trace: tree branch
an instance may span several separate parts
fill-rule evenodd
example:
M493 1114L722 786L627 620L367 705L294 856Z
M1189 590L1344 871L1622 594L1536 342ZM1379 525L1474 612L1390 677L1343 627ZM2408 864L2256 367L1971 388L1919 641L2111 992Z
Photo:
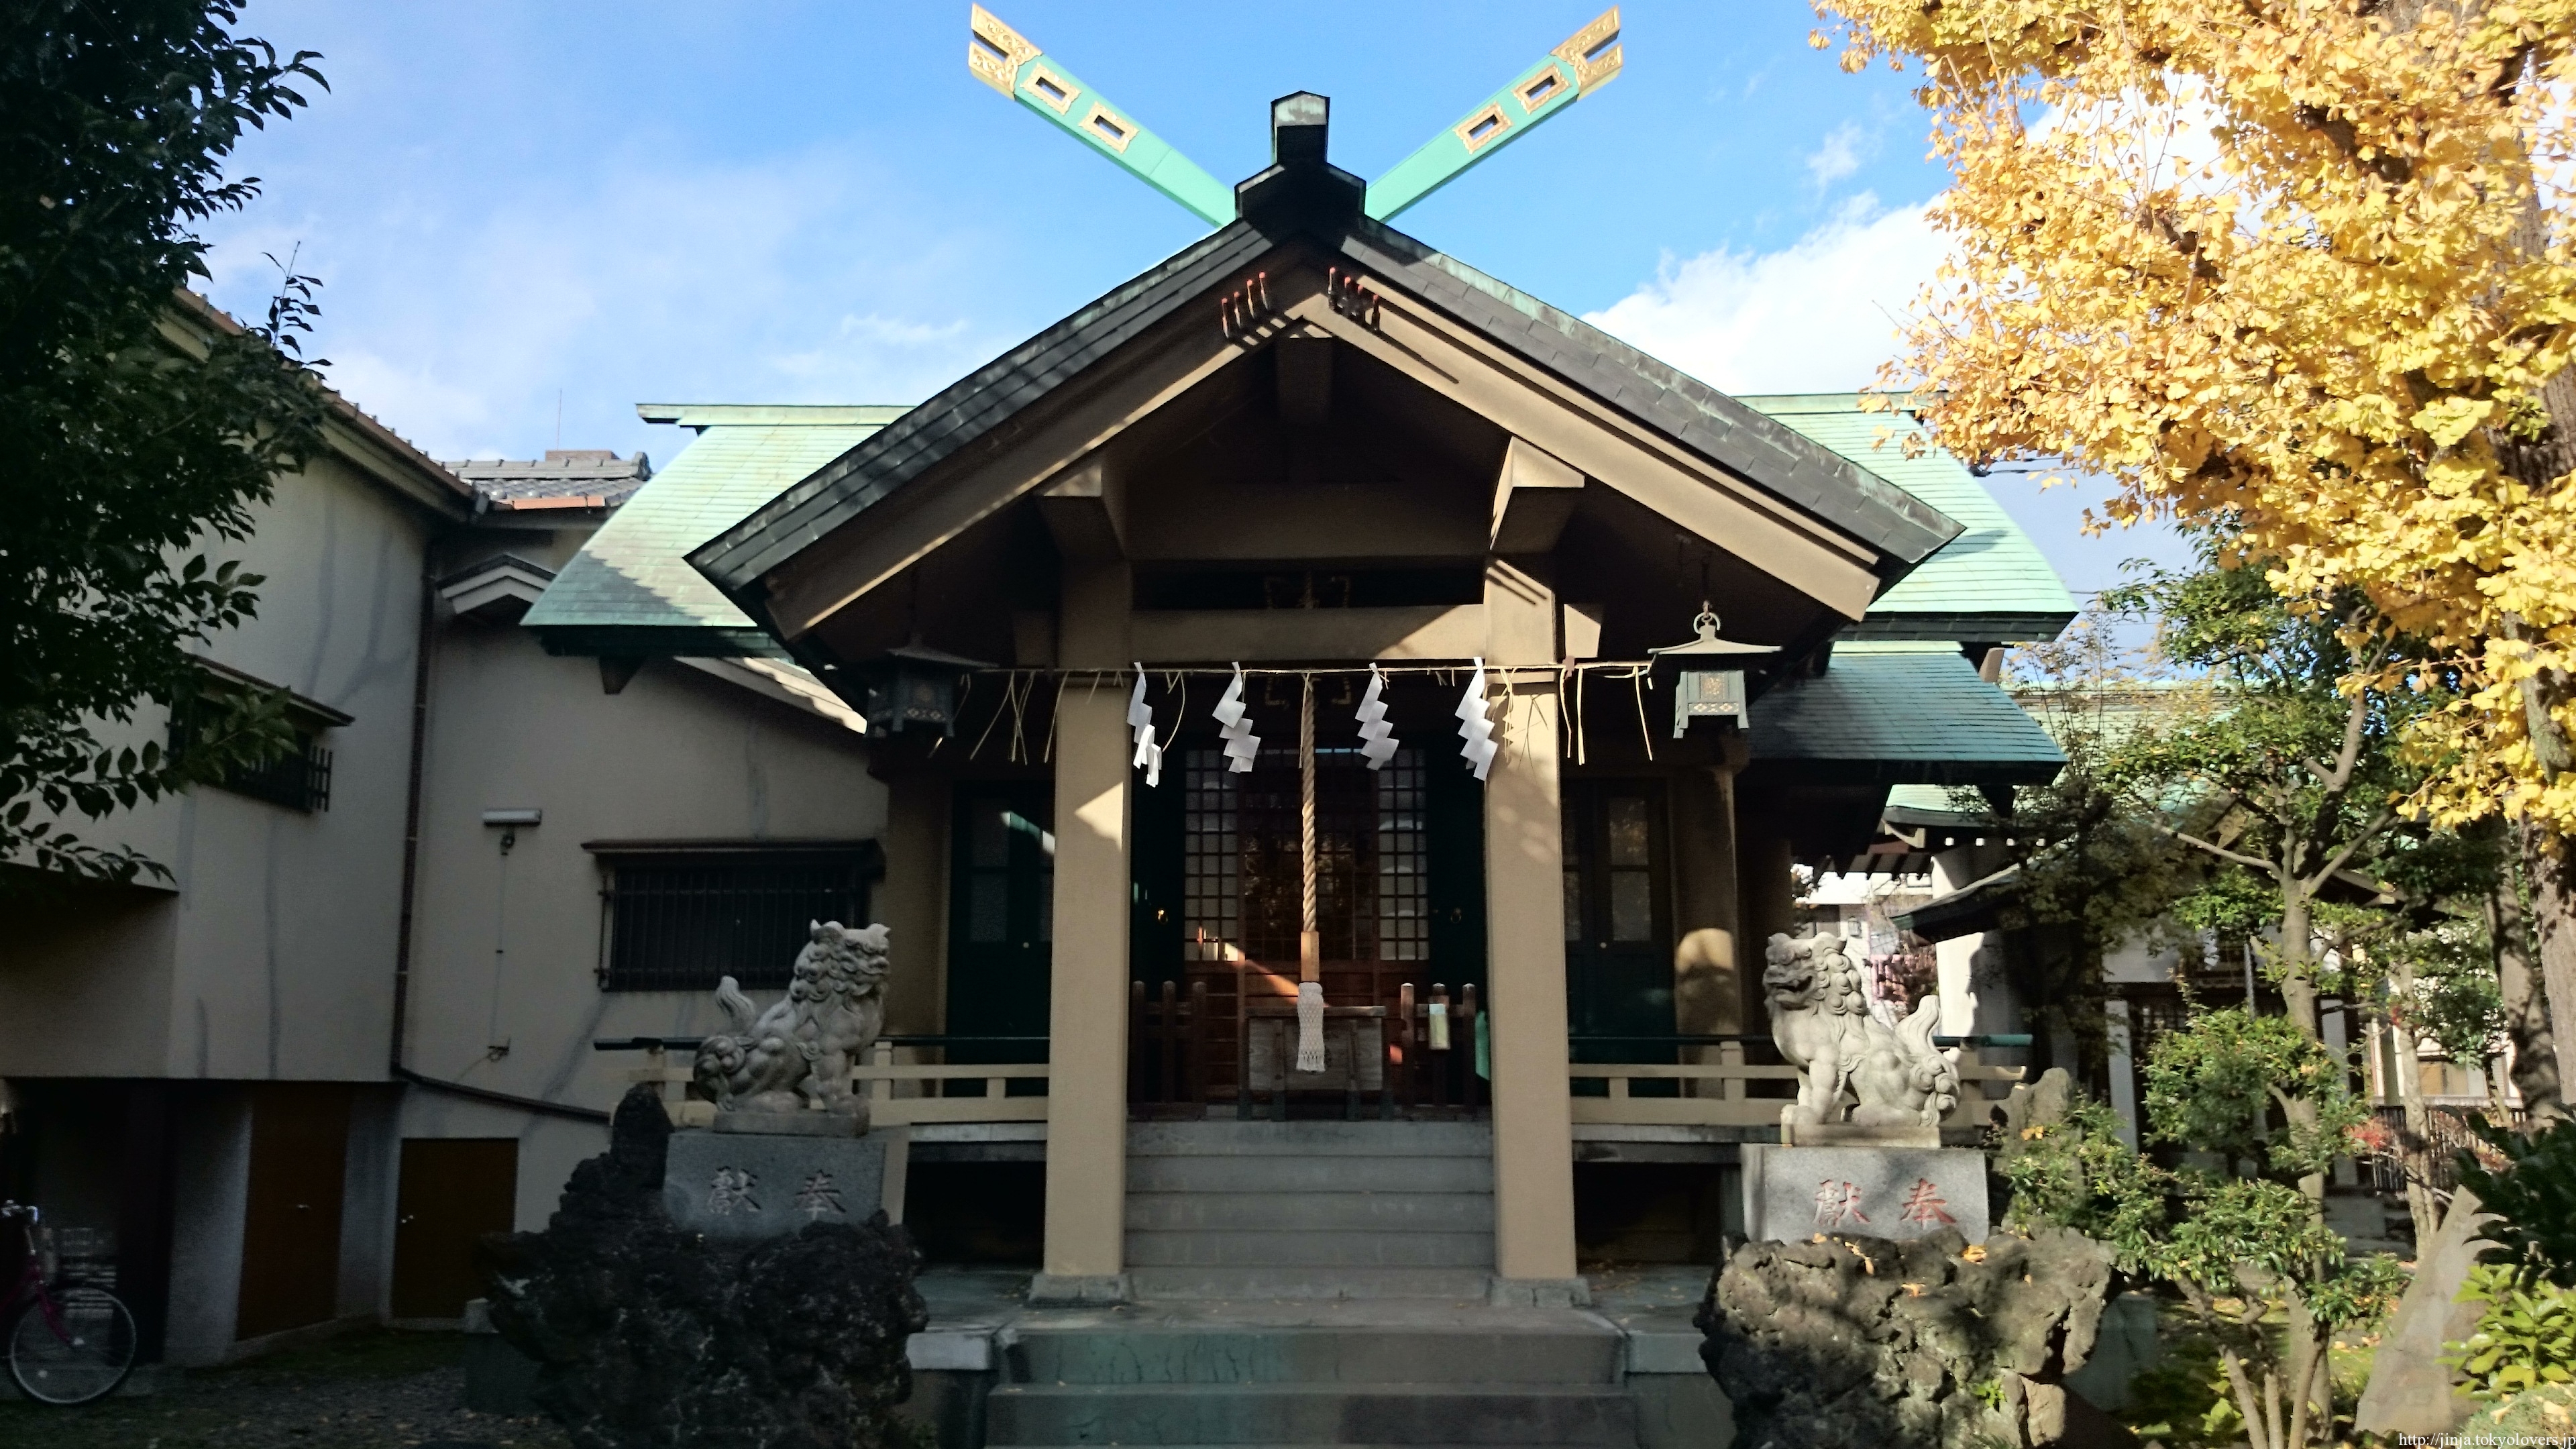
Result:
M2237 852L2181 831L2161 827L2175 839L2229 861L2265 872L2277 879L2283 875L2283 868L2275 863Z
M2393 807L2383 806L2370 821L2358 830L2305 884L2311 893L2323 888L2361 848L2372 840L2398 817Z

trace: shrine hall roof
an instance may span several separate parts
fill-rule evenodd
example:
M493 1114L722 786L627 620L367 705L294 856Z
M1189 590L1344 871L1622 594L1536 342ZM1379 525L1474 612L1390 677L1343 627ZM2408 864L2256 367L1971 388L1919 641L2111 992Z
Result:
M1958 534L1960 526L1931 505L1783 424L1572 316L1382 224L1354 215L1313 239L1375 278L1402 288L1776 496L1881 551L1901 570L1919 563ZM730 596L745 597L761 577L916 479L945 457L1003 428L1021 411L1281 244L1280 238L1239 219L1184 249L955 383L692 552L689 560Z

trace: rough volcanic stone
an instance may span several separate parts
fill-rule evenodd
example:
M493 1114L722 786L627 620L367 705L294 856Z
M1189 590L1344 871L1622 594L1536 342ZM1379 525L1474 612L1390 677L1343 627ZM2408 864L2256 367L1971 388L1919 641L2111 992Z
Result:
M720 1241L750 1241L789 1234L810 1223L864 1223L881 1208L887 1139L882 1135L856 1139L719 1133L691 1130L672 1134L662 1195L666 1211L677 1227Z
M534 1396L579 1449L873 1449L907 1442L891 1412L911 1392L906 1340L928 1324L927 1309L912 1283L919 1259L904 1231L877 1213L864 1222L812 1222L790 1234L753 1242L717 1242L672 1222L663 1195L671 1126L651 1088L639 1086L617 1108L609 1152L577 1166L546 1231L486 1240L484 1256L493 1326L540 1365Z
M2003 1234L1974 1249L1954 1230L1905 1242L1857 1237L1743 1244L1728 1257L1695 1321L1705 1335L1701 1357L1734 1407L1738 1449L1968 1449L1990 1443L2073 1445L2099 1439L2069 1408L2062 1381L2092 1350L2111 1276L2111 1250L2077 1233L2051 1228L2030 1239Z

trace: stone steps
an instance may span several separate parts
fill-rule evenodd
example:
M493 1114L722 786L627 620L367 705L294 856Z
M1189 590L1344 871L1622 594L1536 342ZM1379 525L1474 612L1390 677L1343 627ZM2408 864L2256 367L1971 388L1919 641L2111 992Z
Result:
M1007 1384L996 1387L986 1401L986 1443L996 1446L1135 1444L1159 1445L1558 1445L1605 1449L1633 1449L1637 1442L1637 1408L1623 1389L1612 1385L1385 1384L1239 1383L1231 1384Z
M1315 1306L1298 1322L1245 1322L1219 1309L1158 1313L1143 1309L1077 1310L1034 1317L1016 1326L1001 1354L1005 1374L1012 1383L1115 1385L1155 1384L1528 1385L1617 1385L1624 1367L1625 1335L1594 1315L1571 1310L1446 1309L1398 1303Z
M1481 1297L1494 1260L1494 1209L1490 1127L1474 1122L1235 1122L1220 1121L1135 1124L1128 1142L1125 1255L1132 1289L1141 1299L1470 1299Z

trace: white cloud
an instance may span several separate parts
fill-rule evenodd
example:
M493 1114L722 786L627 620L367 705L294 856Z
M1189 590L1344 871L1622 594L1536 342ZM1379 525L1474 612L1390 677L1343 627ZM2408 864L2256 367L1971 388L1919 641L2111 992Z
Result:
M1827 134L1819 148L1804 159L1812 185L1820 192L1859 170L1868 138L1856 122L1845 121Z
M1727 392L1845 391L1870 384L1882 363L1896 355L1898 319L1910 311L1939 264L1945 245L1927 224L1923 206L1883 210L1873 194L1863 193L1790 247L1769 253L1722 248L1662 267L1655 278L1587 321Z
M1007 345L972 313L970 242L906 224L865 157L831 149L735 166L608 166L570 195L529 186L485 192L451 183L410 190L396 183L297 219L271 215L221 237L213 259L216 300L244 316L258 310L276 274L260 255L303 241L302 268L325 279L318 345L337 389L437 457L528 456L554 439L559 391L564 445L675 448L684 441L635 420L636 401L909 402L925 396Z

